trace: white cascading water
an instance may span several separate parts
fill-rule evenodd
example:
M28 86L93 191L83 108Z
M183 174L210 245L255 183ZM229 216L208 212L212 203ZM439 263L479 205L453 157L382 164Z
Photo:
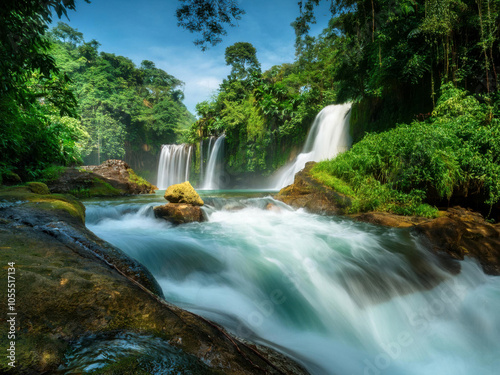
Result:
M346 151L350 147L351 141L349 134L349 122L351 103L337 105L331 105L324 108L316 117L309 133L303 150L293 162L283 167L278 171L273 179L272 187L276 190L278 190L293 183L295 174L302 170L307 162L312 161L319 161L334 158L338 153Z
M190 165L191 161L192 146L184 144L178 145L174 144L162 145L158 171L157 185L159 189L166 189L171 185L180 183L189 180Z
M210 211L206 222L174 226L153 216L151 207L162 203L162 196L152 196L145 207L144 197L131 197L120 200L86 202L88 227L100 237L112 243L146 266L160 283L168 301L218 323L238 336L278 349L302 363L312 375L344 374L349 375L489 375L497 373L500 366L500 277L485 275L477 262L470 259L450 265L427 250L424 241L408 229L387 228L356 222L340 217L326 217L293 210L271 198L203 198Z
M208 153L209 155L206 168L200 189L205 190L216 190L221 188L221 176L223 169L223 145L225 137L224 135L218 138L217 138L211 149L213 137L210 138Z

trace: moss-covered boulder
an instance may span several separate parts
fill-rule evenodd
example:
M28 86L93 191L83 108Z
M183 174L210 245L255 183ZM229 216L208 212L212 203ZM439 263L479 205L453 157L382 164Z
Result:
M313 178L310 173L311 168L317 163L311 162L306 164L305 168L296 174L294 179L294 183L282 189L275 198L295 208L304 208L313 213L332 215L337 214L346 214L351 204L350 198L326 186Z
M151 184L143 178L139 177L127 163L121 160L115 159L110 159L97 166L86 166L82 168L88 171L98 175L115 188L125 192L127 194L153 194L157 189L157 187Z
M22 183L22 181L19 175L15 173L10 171L7 171L3 173L0 173L0 184L3 185L8 186L17 185Z
M186 182L169 186L166 191L164 197L171 203L181 203L190 204L196 206L203 206L204 202L196 191L188 181Z
M87 166L79 168L67 168L53 180L46 182L51 192L56 193L72 194L80 198L85 198L99 196L115 196L141 194L150 194L155 193L156 187L140 177L123 161L113 159L105 162L98 166Z

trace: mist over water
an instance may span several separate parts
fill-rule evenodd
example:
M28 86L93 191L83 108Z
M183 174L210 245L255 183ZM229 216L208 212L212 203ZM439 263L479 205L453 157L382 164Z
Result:
M163 200L160 196L86 202L88 227L102 238L112 243L147 266L161 285L168 301L219 323L235 334L273 347L300 361L313 374L494 374L500 365L500 316L500 278L484 275L479 265L471 260L460 262L461 272L455 275L436 257L425 250L421 241L407 230L383 228L339 218L324 217L293 210L269 197L215 197L204 197L208 222L174 226L153 217L151 210Z

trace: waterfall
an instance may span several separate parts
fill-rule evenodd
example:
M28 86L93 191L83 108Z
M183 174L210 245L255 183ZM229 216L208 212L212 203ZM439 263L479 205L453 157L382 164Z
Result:
M158 171L157 185L159 189L166 189L169 185L180 183L189 180L189 176L191 159L192 147L186 144L176 145L177 144L162 145Z
M221 175L223 168L223 145L225 136L224 135L216 139L216 140L212 147L213 136L210 139L208 154L208 159L203 181L200 189L207 190L216 190L221 188Z
M347 150L351 144L351 140L349 134L349 122L351 103L337 105L331 105L324 108L316 117L314 121L301 154L298 155L294 161L283 167L277 172L273 180L273 185L274 189L278 190L293 183L295 174L302 170L307 162L312 161L319 161L332 158L339 153Z

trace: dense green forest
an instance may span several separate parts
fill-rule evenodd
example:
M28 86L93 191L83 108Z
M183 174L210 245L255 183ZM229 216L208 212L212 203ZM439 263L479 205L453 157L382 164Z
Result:
M194 118L183 105L182 82L159 68L152 61L143 61L138 68L129 58L99 51L99 43L94 40L86 42L82 34L63 23L49 31L48 27L54 14L60 18L76 8L73 1L52 1L47 2L29 1L7 1L0 12L0 50L3 57L0 63L1 78L0 93L0 128L2 136L0 142L0 179L6 182L26 181L48 177L59 166L99 163L109 158L124 158L136 169L143 169L144 165L154 169L158 149L162 143L174 143L184 129L192 123Z
M143 169L145 165L155 166L156 158L160 144L175 143L184 130L195 120L182 103L184 96L181 81L164 71L156 67L154 63L145 59L138 68L129 58L99 51L99 43L94 40L85 42L82 34L61 22L47 34L52 42L50 51L60 69L71 79L73 91L78 101L81 126L85 133L85 137L80 139L82 156L86 164L97 164L109 158L126 159L134 168Z
M354 197L353 212L378 209L404 213L415 213L432 216L437 212L423 202L439 205L458 203L469 204L488 213L500 200L499 95L498 91L500 2L491 0L466 1L404 0L374 1L332 1L332 17L327 28L317 38L308 35L311 23L315 22L314 11L320 0L300 1L300 15L292 24L296 32L296 62L276 66L262 74L253 60L250 46L245 50L226 50L226 63L233 66L232 72L221 85L217 96L213 100L199 104L197 108L200 118L191 129L191 142L209 135L226 134L228 171L234 173L251 172L270 173L287 160L293 148L302 145L313 117L324 105L352 101L351 133L356 144L353 149L332 161L321 163L314 171L316 177ZM227 56L237 51L241 58L235 61Z
M181 82L146 60L138 68L127 58L99 51L98 41L86 41L80 33L63 23L47 33L52 10L61 16L75 4L52 0L46 6L35 1L9 2L1 14L3 55L0 111L2 131L0 173L5 176L15 173L26 179L40 178L43 170L53 164L68 165L85 161L95 163L109 157L122 157L131 162L143 160L143 153L163 143L180 142L197 143L206 137L225 134L227 172L238 175L269 175L300 151L313 118L327 104L352 102L351 131L355 144L351 150L332 161L321 163L313 171L318 179L354 197L353 212L374 209L434 215L435 211L425 204L444 205L456 202L474 206L488 213L496 208L500 199L499 142L500 0L331 0L331 18L327 28L318 36L309 35L310 25L315 22L315 8L322 0L299 0L296 20L291 24L296 33L296 60L262 71L254 46L243 41L226 48L225 62L232 69L213 98L197 105L198 118L186 132L181 131L194 120L182 104ZM218 43L226 32L224 25L230 25L244 13L231 1L207 2L187 1L177 11L179 25L203 36L195 42L203 48Z

